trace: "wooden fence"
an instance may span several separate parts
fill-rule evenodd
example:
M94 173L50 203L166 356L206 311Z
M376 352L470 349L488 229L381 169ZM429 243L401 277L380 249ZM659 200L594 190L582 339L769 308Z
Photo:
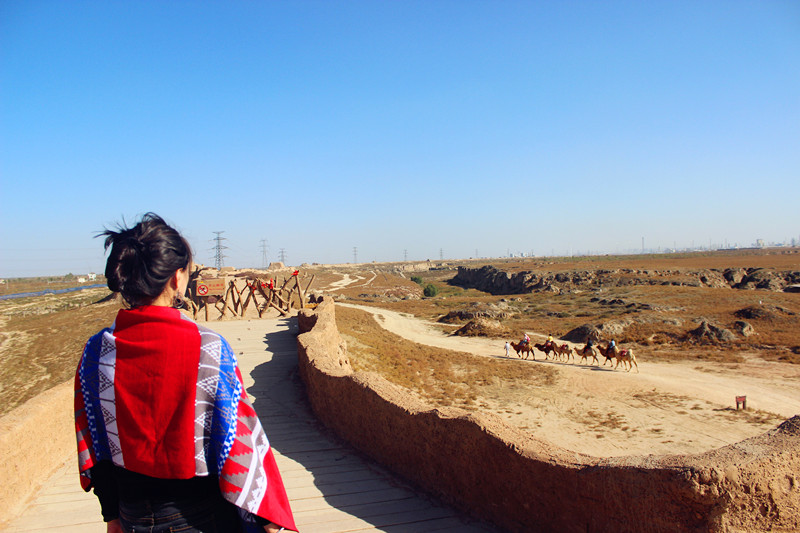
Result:
M279 283L276 278L256 277L237 277L209 278L198 275L190 282L188 306L195 320L202 315L204 320L243 317L250 307L256 311L259 318L270 309L275 309L283 316L288 316L293 308L301 309L309 307L306 296L314 280L313 275L304 289L301 284L299 270Z

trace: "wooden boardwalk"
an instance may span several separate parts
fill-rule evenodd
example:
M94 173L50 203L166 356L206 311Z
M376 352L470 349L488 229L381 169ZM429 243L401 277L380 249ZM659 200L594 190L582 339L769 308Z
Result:
M362 531L410 532L456 531L470 533L497 531L488 525L470 520L454 510L418 493L383 469L329 435L315 419L305 399L302 385L297 374L296 323L295 319L263 319L212 323L211 327L227 338L237 355L246 387L269 438L285 483L299 529L304 533L320 533ZM2 531L9 533L52 531L71 533L105 532L96 497L80 490L74 456L69 456L63 468L57 472L25 513Z

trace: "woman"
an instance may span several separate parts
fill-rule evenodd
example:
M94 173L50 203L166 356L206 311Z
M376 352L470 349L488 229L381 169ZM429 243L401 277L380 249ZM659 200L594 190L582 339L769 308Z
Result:
M187 241L157 215L148 212L135 227L104 231L106 250L110 249L105 272L110 290L120 293L127 306L118 313L115 323L88 339L75 378L75 413L81 483L86 491L93 487L109 532L220 532L296 530L289 503L271 449L256 414L246 396L234 354L223 337L183 316L177 309L188 285L191 251Z

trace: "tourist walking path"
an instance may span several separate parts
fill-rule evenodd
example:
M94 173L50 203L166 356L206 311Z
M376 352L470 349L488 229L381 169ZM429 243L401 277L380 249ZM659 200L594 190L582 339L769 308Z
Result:
M228 339L237 355L247 391L253 402L268 436L282 474L299 529L304 533L364 531L409 532L457 531L470 533L495 531L488 526L469 520L452 509L419 494L380 467L329 435L314 418L306 401L302 385L297 374L296 319L271 319L216 322L209 325ZM24 514L4 529L8 533L54 531L69 533L99 533L105 531L95 496L82 492L77 478L75 458L70 457Z

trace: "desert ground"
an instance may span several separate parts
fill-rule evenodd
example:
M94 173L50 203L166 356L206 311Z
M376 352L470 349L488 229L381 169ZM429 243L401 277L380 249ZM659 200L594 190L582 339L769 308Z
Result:
M765 361L752 357L735 364L676 361L672 362L638 361L640 373L612 369L611 365L548 361L538 352L536 361L519 359L512 349L511 356L521 365L551 365L557 368L559 378L554 385L542 388L507 387L483 398L483 407L513 424L563 448L602 457L649 454L690 454L724 446L762 433L787 418L800 413L800 366ZM356 306L374 314L380 325L389 331L414 342L487 357L505 358L504 342L498 340L452 336L442 332L438 324L417 319L406 314L364 306ZM735 409L735 396L747 396L747 411ZM547 335L539 334L540 339L532 336L534 342L542 342Z
M512 424L560 447L600 457L635 455L693 454L735 443L769 430L787 418L800 413L800 365L765 359L758 349L739 345L727 349L737 352L729 361L722 357L711 360L675 357L675 351L699 349L686 346L667 346L671 356L659 359L659 349L638 350L638 370L615 369L599 355L599 364L578 360L566 362L545 359L541 352L536 351L536 361L520 359L512 349L510 359L517 364L533 370L537 364L555 369L557 378L547 385L526 386L519 384L498 383L481 389L477 409L497 415ZM338 300L337 305L367 310L385 330L416 343L505 361L504 341L516 338L467 337L452 334L461 324L447 326L437 320L401 311L403 305L393 302L385 307L370 288L381 280L377 272L334 271L322 291ZM548 332L528 330L534 343L544 341ZM736 396L747 396L747 410L736 408ZM357 297L336 297L349 289L351 295L360 294L369 304L359 303ZM749 291L748 298L765 298L762 291Z
M671 290L669 298L683 298L669 309L692 309L684 300L694 290L705 307L698 311L709 317L717 308L730 310L758 304L783 311L771 323L754 321L763 335L713 347L668 342L664 344L630 344L637 355L638 373L602 363L545 360L541 352L536 352L536 361L505 356L504 341L518 339L521 327L538 343L549 331L560 335L575 324L596 319L550 312L572 296L551 292L520 296L529 320L515 319L508 335L465 337L452 334L461 324L444 324L437 319L454 308L467 306L472 300L493 303L514 300L509 296L454 288L447 285L456 272L452 265L397 265L307 265L299 266L304 285L313 279L312 292L333 297L342 309L349 307L368 311L385 331L420 344L452 351L453 360L469 354L515 365L525 373L545 368L555 377L546 383L490 382L475 392L476 400L467 408L493 413L516 427L563 448L600 457L651 454L692 454L734 443L765 432L800 411L800 365L796 362L800 295L766 290L741 290L688 287L645 288L651 292L631 293L624 298L655 298L654 294ZM120 304L108 298L107 289L92 289L69 295L30 298L0 302L0 349L5 363L0 374L0 390L6 403L1 415L40 391L70 379L84 341L90 334L111 323ZM434 298L423 298L419 283L410 280L415 273L438 285L442 292ZM763 258L722 257L714 260L726 264L762 266ZM779 258L778 268L799 271L798 256ZM747 396L747 410L736 410L735 396ZM702 268L716 268L712 259L704 258ZM684 331L696 324L679 317ZM779 346L764 340L783 337ZM601 318L608 314L607 308L596 308ZM558 324L572 320L571 325L558 330ZM669 325L669 335L675 336L676 326ZM550 261L539 268L556 268ZM669 268L682 268L676 259ZM661 335L648 329L643 335ZM273 277L280 273L254 273ZM708 303L719 294L721 301ZM726 321L721 310L717 320ZM612 319L636 315L613 315ZM545 305L533 304L547 298Z

